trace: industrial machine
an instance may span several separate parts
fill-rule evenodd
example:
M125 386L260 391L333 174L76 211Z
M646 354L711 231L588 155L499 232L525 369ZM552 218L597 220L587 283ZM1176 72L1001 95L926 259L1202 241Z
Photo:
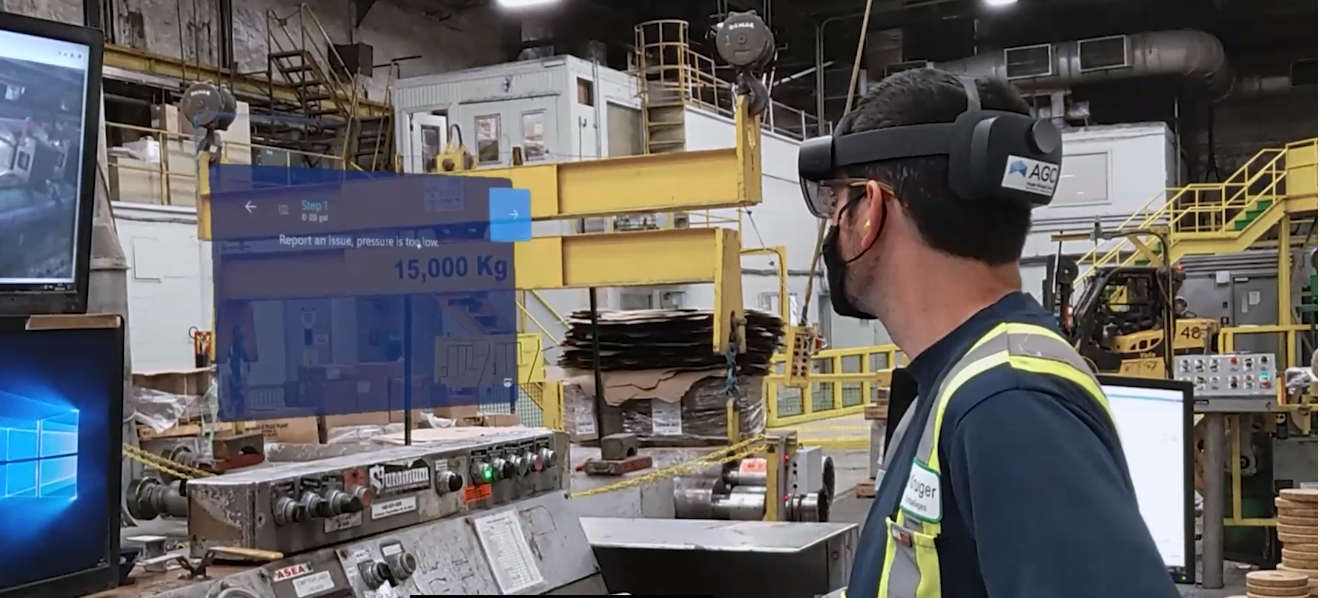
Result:
M567 449L567 437L543 430L455 428L447 440L422 446L396 447L305 462L286 462L177 483L138 483L130 509L136 517L162 513L187 518L193 556L202 556L209 547L221 546L294 554L494 506L565 488L565 471L558 457Z
M1055 277L1055 305L1064 306L1059 310L1061 330L1074 341L1080 353L1099 372L1138 377L1168 378L1166 350L1178 355L1210 353L1219 325L1215 320L1199 318L1187 311L1185 302L1176 296L1184 278L1181 270L1146 266L1107 266L1099 268L1087 281L1074 305L1072 301L1072 282L1076 277L1076 264L1060 266L1061 273ZM1166 329L1165 322L1170 320L1174 323Z
M753 457L727 464L715 475L692 476L677 480L674 488L675 516L680 519L764 521L828 522L834 493L834 464L831 458L823 455L820 447L799 447L781 459L772 461L764 457ZM784 505L779 509L767 509L777 496Z
M215 564L214 558L232 558L237 553L213 548L200 560L187 561L185 574L174 572L139 578L138 583L109 595L134 596L148 593L163 598L290 598L298 596L369 597L452 594L465 595L549 594L598 595L607 594L586 538L563 493L551 492L491 509L407 527L400 530L259 565Z
M1288 403L1280 374L1282 366L1275 355L1266 353L1239 353L1175 357L1175 379L1191 382L1197 401L1195 409L1200 418L1195 427L1196 486L1205 501L1204 514L1208 521L1222 521L1220 526L1206 524L1206 559L1228 559L1269 565L1277 561L1278 544L1270 530L1274 520L1273 500L1280 488L1296 487L1315 480L1316 438L1314 434L1314 411L1309 405Z

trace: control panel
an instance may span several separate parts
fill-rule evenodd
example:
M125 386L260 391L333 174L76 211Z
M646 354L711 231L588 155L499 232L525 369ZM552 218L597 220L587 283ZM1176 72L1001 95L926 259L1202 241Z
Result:
M278 463L271 467L196 480L189 483L188 525L195 553L213 545L238 546L293 554L452 516L473 510L490 508L562 488L565 480L557 454L567 446L566 437L546 430L521 429L487 432L477 438L457 427L454 440L434 442L424 446L390 448L302 463Z
M1247 354L1239 354L1175 356L1175 380L1192 382L1195 395L1206 397L1246 397L1275 396L1278 390L1276 376L1277 372L1275 355L1256 353Z

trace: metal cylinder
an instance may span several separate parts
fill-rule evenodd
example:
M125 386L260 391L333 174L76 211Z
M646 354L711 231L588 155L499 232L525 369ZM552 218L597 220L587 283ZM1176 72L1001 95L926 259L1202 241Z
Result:
M181 482L166 484L154 478L141 478L133 481L130 486L127 507L131 516L138 520L151 520L163 515L182 518L188 516L188 502Z
M711 506L714 498L716 485L721 481L717 478L681 477L674 480L674 506L676 519L714 519Z
M745 491L734 492L729 494L715 495L712 500L711 509L714 519L748 521L759 521L765 519L765 502L764 487L759 488L760 494L752 491L754 487L743 487Z
M725 479L727 483L734 487L745 486L766 486L766 474L763 472L756 472L742 471L738 469L733 469L725 473Z

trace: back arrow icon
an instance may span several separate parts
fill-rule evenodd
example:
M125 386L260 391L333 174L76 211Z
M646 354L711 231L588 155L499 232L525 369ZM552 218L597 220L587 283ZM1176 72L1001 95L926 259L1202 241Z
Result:
M252 213L256 206L250 201L248 201L244 206L249 213Z

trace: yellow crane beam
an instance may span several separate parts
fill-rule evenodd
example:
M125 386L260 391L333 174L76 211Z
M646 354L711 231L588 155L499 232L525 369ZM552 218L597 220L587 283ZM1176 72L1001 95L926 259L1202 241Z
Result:
M737 230L723 228L696 228L614 233L590 234L535 238L515 245L515 279L517 288L531 290L600 287L646 286L676 284L714 284L713 308L716 315L711 345L716 352L724 353L734 326L738 329L739 350L745 350L745 335L741 334L743 316L741 254L741 241Z
M742 98L735 114L735 145L730 148L634 156L596 160L469 170L460 167L446 174L509 179L514 187L531 191L531 218L535 220L571 219L633 213L686 211L751 206L761 203L762 168L760 119L748 115ZM453 157L447 154L436 158L440 162Z

